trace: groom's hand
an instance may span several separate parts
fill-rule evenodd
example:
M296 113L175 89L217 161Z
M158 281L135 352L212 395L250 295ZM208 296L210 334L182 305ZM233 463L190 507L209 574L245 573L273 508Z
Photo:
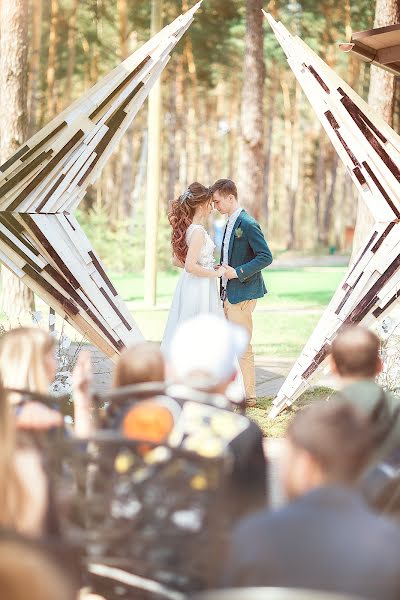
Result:
M225 275L229 281L230 280L233 279L238 278L238 276L235 269L228 265L224 264L222 265L226 268L226 272Z

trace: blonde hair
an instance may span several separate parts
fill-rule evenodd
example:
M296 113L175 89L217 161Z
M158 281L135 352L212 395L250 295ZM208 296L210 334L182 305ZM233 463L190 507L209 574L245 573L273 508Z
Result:
M4 388L18 389L45 394L48 393L49 382L46 370L45 360L46 356L54 347L55 342L53 337L43 330L39 328L20 327L9 331L0 338L0 375ZM10 396L9 400L13 401L14 397Z
M38 328L21 327L9 331L0 338L0 438L1 442L0 463L0 525L25 530L31 529L29 521L29 511L32 501L23 476L17 467L17 459L22 445L17 446L15 417L11 405L20 399L20 393L7 392L4 388L18 389L41 393L48 393L49 384L45 361L46 356L54 346L54 339L46 332Z
M15 465L16 441L16 437L15 424L8 400L0 383L0 438L1 442L0 463L0 525L4 527L15 527L18 520L25 510L27 500L26 491L17 473Z
M114 387L121 387L136 384L150 382L165 382L165 365L163 356L157 344L145 342L131 347L123 351L117 363L114 371L113 384Z

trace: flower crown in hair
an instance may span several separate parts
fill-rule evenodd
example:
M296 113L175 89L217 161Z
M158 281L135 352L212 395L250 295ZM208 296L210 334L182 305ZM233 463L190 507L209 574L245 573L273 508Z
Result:
M180 203L181 205L188 200L194 199L193 198L193 193L191 192L189 188L180 196Z

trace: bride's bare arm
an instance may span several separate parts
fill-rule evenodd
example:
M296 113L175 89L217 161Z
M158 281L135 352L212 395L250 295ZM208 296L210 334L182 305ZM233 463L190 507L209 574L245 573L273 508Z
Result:
M225 271L224 267L214 270L207 269L198 264L198 262L204 241L204 231L197 229L192 234L190 240L185 265L185 270L188 272L197 276L203 277L214 278L222 276Z

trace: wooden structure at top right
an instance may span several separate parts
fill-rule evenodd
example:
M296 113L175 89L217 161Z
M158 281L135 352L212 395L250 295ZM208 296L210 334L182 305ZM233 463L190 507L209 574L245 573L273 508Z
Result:
M297 36L293 36L281 23L276 22L270 14L264 13L287 57L290 66L360 194L374 218L375 222L364 244L350 266L348 271L275 399L270 415L274 417L287 406L291 405L315 380L324 368L331 343L339 331L348 325L361 323L372 328L376 327L386 314L392 310L400 295L400 138L387 123L374 113L367 103L359 96ZM400 25L390 34L400 36ZM393 71L397 66L395 62L386 64L385 69L390 64ZM361 39L373 40L373 35ZM378 53L382 62L384 55Z
M388 26L358 32L354 32L349 43L342 43L338 45L342 51L354 54L358 58L368 63L381 67L397 76L400 76L400 23Z

